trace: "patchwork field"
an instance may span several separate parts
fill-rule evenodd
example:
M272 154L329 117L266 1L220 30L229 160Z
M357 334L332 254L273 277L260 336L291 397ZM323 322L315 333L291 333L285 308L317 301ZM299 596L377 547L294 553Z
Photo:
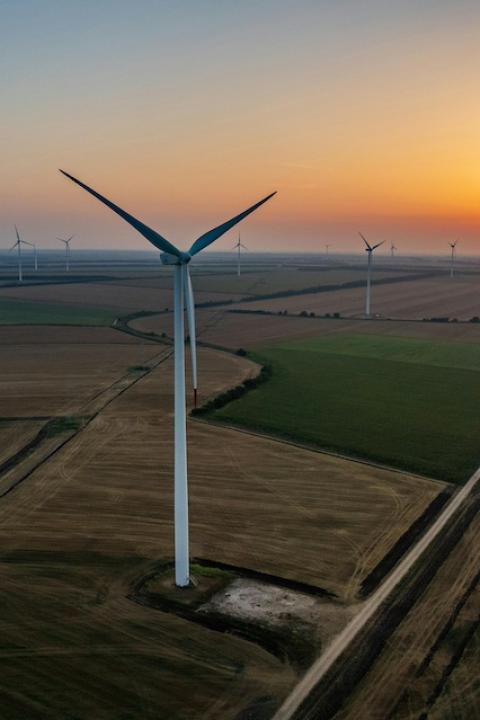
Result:
M3 463L33 438L48 418L59 418L71 429L30 456L26 468L1 475L0 526L0 582L7 591L0 596L0 716L8 720L232 720L265 717L296 683L298 668L258 644L132 600L132 587L173 554L173 413L171 348L109 327L23 327L8 323L110 324L118 316L142 310L162 311L172 303L170 278L164 273L119 271L119 278L106 282L0 288L0 435ZM474 324L343 320L229 313L232 304L196 313L201 341L227 347L252 349L276 365L272 380L222 411L222 420L258 426L261 430L369 457L407 467L450 480L461 480L480 456L476 452L480 327ZM432 502L453 489L446 483L310 450L245 430L210 424L191 418L188 423L191 551L194 557L307 584L323 590L324 616L316 629L322 644L346 621L412 539L412 525L430 516ZM278 269L243 273L194 270L197 303L355 281L363 276L363 268ZM249 359L206 348L199 348L200 403L257 374L259 367ZM418 615L400 630L398 649L414 662L423 655L413 640L424 622L424 647L441 623L427 622L428 602L442 619L464 586L446 575ZM409 318L438 302L444 282L418 280L374 287L374 305L385 291L385 306L412 308ZM461 692L475 708L475 689L467 685L478 648L474 638L430 710L435 720L446 720ZM244 303L246 310L277 301L281 310L311 298L320 301L357 292L363 309L363 288ZM131 326L144 332L172 334L172 312L130 321ZM455 280L458 293L441 296L467 308L476 291L474 276ZM408 673L396 676L393 653L377 677L387 680L386 704L398 691L398 677L409 683ZM375 699L375 682L353 698L351 718ZM458 549L468 559L468 568L475 568L471 543ZM392 270L377 268L377 277L392 277ZM441 598L450 581L453 588L443 606ZM245 417L224 417L240 408ZM390 405L380 402L387 392Z
M467 479L480 462L480 387L478 382L480 367L480 346L473 344L449 344L394 337L337 335L262 348L258 357L273 368L273 376L269 381L240 399L215 412L213 419L283 436L327 449L373 460L450 481L460 482Z
M0 502L0 582L9 591L0 597L0 694L5 720L87 718L136 720L141 718L236 720L241 711L258 704L260 698L282 699L296 680L290 665L249 641L205 628L172 614L139 605L128 598L132 585L158 562L172 557L172 434L171 359L166 356L163 362L113 399L96 417ZM356 601L364 580L443 488L443 484L324 455L252 435L191 421L189 427L192 555L315 584L338 597L329 604L339 608ZM78 384L79 374L88 373L99 391L107 381L106 374L96 375L94 366L108 365L108 382L116 382L130 363L139 363L138 353L155 354L160 346L141 343L113 330L68 329L69 345L57 344L54 328L47 329L49 355L38 345L35 360L27 343L4 345L1 349L19 355L21 366L43 387L46 374L54 376L65 397L70 397L69 413L75 413L87 397L86 385ZM258 371L249 360L202 348L200 355L200 394L204 399ZM51 412L65 412L62 398L50 397L53 384L37 400ZM6 387L16 383L18 365L4 356L1 367ZM101 332L127 340L110 344L110 355L100 341ZM20 328L3 329L3 335L17 341Z
M474 316L480 316L480 305L479 282L477 275L467 276L458 275L452 280L448 276L431 279L418 279L404 282L375 285L375 279L372 286L372 313L388 317L406 319L419 319L442 316L467 320ZM232 308L256 309L277 312L286 310L291 313L298 313L304 311L320 314L339 312L343 316L361 317L365 311L365 286L352 289L345 289L236 304Z
M313 338L333 334L352 334L409 337L449 343L454 342L475 343L480 342L480 324L472 323L427 323L411 321L399 321L348 319L343 320L281 316L230 312L229 308L217 308L208 310L197 310L197 331L200 340L206 342L234 349L241 348L252 349L267 344L280 343L286 339L300 339ZM130 326L143 332L165 333L172 337L173 329L173 313L169 313L140 318L130 321Z

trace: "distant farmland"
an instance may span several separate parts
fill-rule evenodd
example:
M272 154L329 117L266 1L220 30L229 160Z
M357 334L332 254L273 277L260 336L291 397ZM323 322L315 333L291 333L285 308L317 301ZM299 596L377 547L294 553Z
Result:
M32 325L78 325L107 326L111 325L116 316L115 311L102 308L71 306L63 305L58 303L0 298L0 325L13 325L17 324Z
M474 471L480 459L480 349L477 345L435 343L413 339L372 336L331 336L318 339L284 343L261 349L258 360L272 364L274 371L272 379L237 402L231 403L214 414L215 419L272 433L321 447L455 482L462 482Z

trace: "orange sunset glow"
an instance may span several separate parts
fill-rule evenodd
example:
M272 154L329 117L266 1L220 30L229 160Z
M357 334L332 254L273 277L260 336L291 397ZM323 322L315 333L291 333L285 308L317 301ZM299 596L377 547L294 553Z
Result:
M73 4L47 0L33 23L36 2L2 3L2 50L6 71L2 80L4 103L0 225L4 246L10 241L13 223L48 246L59 232L76 231L86 248L148 248L131 230L65 181L56 170L64 167L181 245L270 191L278 190L278 196L261 214L245 223L244 232L257 250L315 250L330 240L342 251L357 250L356 232L360 226L376 237L400 240L409 252L441 252L447 238L461 236L463 253L480 252L480 102L477 90L480 55L480 8L472 2L348 2L142 3L112 2ZM217 243L219 251L232 245L230 234Z

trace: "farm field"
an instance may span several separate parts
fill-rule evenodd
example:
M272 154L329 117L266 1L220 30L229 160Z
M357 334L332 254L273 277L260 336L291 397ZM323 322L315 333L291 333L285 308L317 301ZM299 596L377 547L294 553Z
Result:
M479 573L480 549L478 538L480 519L477 513L470 525L446 558L428 586L396 629L344 707L334 715L334 720L407 720L427 717L432 720L473 720L478 717L480 690L478 679L479 637L477 628L464 650L465 641L478 625L478 610L480 598Z
M478 680L478 669L480 665L480 630L478 626L466 647L458 663L445 684L441 693L434 703L429 713L430 720L449 720L454 717L460 720L469 720L475 717L480 705L480 688ZM479 599L477 596L477 609Z
M248 269L248 265L244 268L240 277L237 276L236 267L231 267L226 270L219 269L215 272L208 272L200 266L192 264L191 269L195 293L223 293L235 296L255 296L279 292L298 291L310 287L326 286L352 282L363 282L365 273L364 269L359 267L338 267L326 265L315 270L301 269L297 267L283 268L269 268L262 271ZM131 279L120 283L126 285L148 287L172 287L172 278L165 274L161 276L151 276L147 279ZM407 269L403 268L395 269L378 269L378 278L390 278L398 276L410 276L415 277L416 272L414 268Z
M65 719L74 703L76 719L118 720L121 706L124 719L157 718L161 706L165 718L237 720L239 712L267 696L279 701L297 678L291 667L257 645L235 636L218 633L169 613L141 606L127 598L133 584L172 553L172 435L171 358L166 360L111 401L90 424L40 466L0 503L1 583L10 590L0 598L0 694L5 719ZM285 444L192 420L189 424L192 555L312 583L336 595L325 609L342 617L357 601L364 579L444 488L444 484L331 457ZM79 339L88 341L90 329L68 328L68 352L53 337L61 330L46 328L53 372L80 406L75 376L65 370L71 366L94 375L93 364L108 358L110 382L116 380L130 363L139 362L135 353L157 353L159 345L143 344L114 330L96 328L89 341L90 362ZM255 366L246 359L202 348L200 352L200 392L203 399L257 372ZM126 339L127 347L113 341L110 356L100 341L102 333ZM15 378L16 367L4 363L5 382ZM17 340L19 328L3 328L3 337L12 332ZM39 344L36 362L46 368Z
M427 323L411 321L397 321L350 319L331 319L294 317L230 312L229 308L197 309L197 331L200 340L206 342L233 349L244 348L254 348L267 344L280 343L287 339L296 339L313 338L333 334L345 334L376 335L400 337L409 337L448 343L453 342L476 343L480 342L480 324L472 323ZM173 313L141 317L129 322L130 326L143 332L165 333L172 337L173 329Z
M59 303L16 299L0 298L0 325L33 325L75 325L108 326L115 320L116 313L103 308L95 307L84 307L63 305Z
M2 309L2 304L10 300L14 312L21 301L28 300L41 310L39 303L45 303L47 307L46 312L52 312L52 302L56 306L59 317L68 322L70 308L81 308L82 315L88 315L90 307L93 318L98 313L110 318L108 325L117 314L148 310L163 310L167 307L172 307L173 297L170 289L144 287L140 279L137 286L104 283L84 283L29 285L18 287L0 288L0 314ZM197 292L196 303L231 300L233 296L209 292ZM43 322L51 322L47 316ZM7 317L8 306L3 317ZM105 310L111 311L108 315ZM90 324L101 324L97 322Z
M372 287L372 312L381 316L404 319L419 319L442 316L467 320L474 316L480 316L480 284L477 275L458 275L452 281L448 276L429 279L417 279L403 282L375 285L375 278ZM236 304L232 308L278 312L286 310L291 313L298 313L304 311L320 314L339 312L343 316L362 317L365 311L365 286L351 289L345 289Z
M78 414L87 402L104 390L121 374L126 373L129 367L140 364L158 353L160 345L139 341L131 336L108 329L92 328L52 328L6 327L0 329L0 377L1 417L14 418L44 417ZM116 342L118 338L125 340L122 344ZM113 335L115 342L108 341Z
M10 458L35 437L45 422L41 420L12 420L0 419L0 465Z
M468 478L480 461L479 373L480 369L480 353L477 345L436 343L404 338L337 335L307 341L287 342L259 350L259 359L273 367L273 375L270 380L242 398L213 413L213 419L283 436L331 450L372 460L454 482L462 482Z

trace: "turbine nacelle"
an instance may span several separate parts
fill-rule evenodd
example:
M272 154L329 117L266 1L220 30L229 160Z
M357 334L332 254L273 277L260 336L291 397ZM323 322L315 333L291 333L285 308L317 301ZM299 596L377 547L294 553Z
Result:
M174 255L170 253L160 253L160 259L163 265L185 265L189 263L192 258L189 253L182 252L178 255Z

